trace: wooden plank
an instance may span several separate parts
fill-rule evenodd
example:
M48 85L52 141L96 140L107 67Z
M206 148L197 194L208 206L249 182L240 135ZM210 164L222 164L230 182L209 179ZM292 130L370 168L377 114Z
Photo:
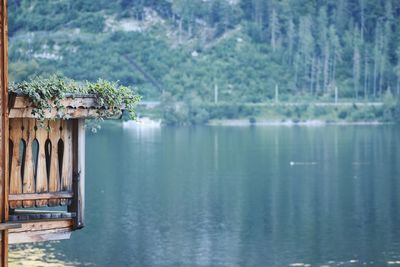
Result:
M0 223L0 231L12 229L16 229L21 228L21 224L19 223Z
M59 163L58 150L58 144L61 138L60 133L61 135L61 129L60 131L61 124L60 120L49 120L49 133L48 137L51 143L50 167L49 178L49 192L57 192L61 189L60 183L61 183ZM49 206L56 206L60 204L60 199L50 199L49 202Z
M26 222L21 222L21 227L19 228L14 229L10 229L10 233L27 232L39 231L44 230L50 230L60 228L70 228L74 225L72 219L61 219L59 220L46 221Z
M76 191L78 195L78 199L77 222L77 228L81 228L84 227L84 219L85 197L85 149L86 141L85 143L86 138L85 127L85 119L79 119L78 122L78 152L77 150L78 157L77 161L78 165L78 178L76 187L78 187Z
M39 150L37 159L36 180L36 193L39 193L48 192L48 180L46 164L46 160L45 145L47 138L48 135L46 127L48 126L48 121L45 121L45 127L37 127L36 132L36 140L38 141L39 145ZM47 206L48 202L47 200L37 200L35 205L39 207L43 206Z
M24 151L20 151L20 143L22 139L23 132L22 131L23 124L22 123L22 119L11 119L9 123L10 129L10 139L12 144L11 167L9 177L10 177L9 186L9 194L22 194L22 177L21 168L24 163L25 162L21 162L21 155ZM22 201L9 201L10 208L14 209L22 206ZM11 153L11 151L8 152Z
M84 95L86 96L82 96L68 97L60 101L60 104L65 107L77 108L80 107L88 108L95 107L100 107L97 103L96 97L93 95ZM26 97L18 95L15 99L10 108L17 109L24 109L33 106L32 102Z
M15 209L12 214L14 215L29 214L47 214L60 213L64 213L73 214L71 213L59 210L53 210L35 209Z
M23 138L26 142L26 150L24 171L23 184L23 194L30 193L35 193L35 168L33 160L33 152L32 150L33 142L36 137L35 126L36 128L36 123L35 119L29 119L25 118L23 121ZM35 201L23 201L23 207L32 207L35 205Z
M57 221L61 219L72 218L73 218L77 215L75 213L65 212L32 212L30 213L25 213L13 214L9 215L9 221L18 222L25 222L29 221L30 222L51 221Z
M72 230L73 223L71 219L62 219L60 220L45 221L27 222L21 222L21 228L15 229L10 229L9 234L10 244L33 242L68 239L69 238Z
M63 120L61 123L61 138L64 144L64 149L62 157L61 184L61 191L72 191L72 180L73 176L72 167L73 163L72 154L72 121L67 121ZM66 205L71 203L66 199L61 199L60 205ZM58 156L61 157L61 155Z
M14 233L14 232L9 234L9 243L11 244L32 243L37 242L52 241L61 240L65 240L70 238L72 232L71 228L60 228L58 229L29 232Z
M10 109L9 114L9 118L33 118L35 117L31 114L32 110L24 109Z
M8 146L9 142L8 101L8 28L7 5L7 0L1 0L0 7L0 16L1 23L0 28L1 32L0 51L0 70L1 68L0 95L1 98L0 103L0 159L0 221L3 222L8 220L8 194L9 190L8 185L9 181L8 158L7 154L9 150ZM3 230L1 233L0 262L1 266L5 267L8 266L8 230Z
M117 112L115 115L112 116L108 115L109 111L107 110L88 108L89 109L83 108L74 108L72 109L67 109L63 114L67 118L71 119L84 118L96 118L100 117L115 118L120 118L122 114L122 111ZM11 108L9 114L9 118L36 118L32 113L32 108L19 109ZM45 118L50 119L58 118L60 117L56 110L50 111L45 111L44 116Z
M2 241L1 255L2 259L0 260L2 261L1 264L2 267L7 267L8 265L8 255L9 237L8 230L4 230L2 231L1 232L1 243Z
M84 218L85 194L85 189L84 185L85 181L85 133L84 120L80 119L81 120L73 120L73 128L72 132L73 136L73 175L74 179L73 184L73 188L74 196L72 204L68 207L68 211L77 213L74 222L74 229L79 229L84 227Z
M69 191L62 191L58 192L39 193L23 194L12 194L8 195L9 201L16 201L25 200L23 201L32 200L53 200L66 199L73 198L73 192Z

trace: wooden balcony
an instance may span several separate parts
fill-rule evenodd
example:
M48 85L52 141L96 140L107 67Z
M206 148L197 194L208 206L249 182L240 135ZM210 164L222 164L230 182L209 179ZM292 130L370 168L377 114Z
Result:
M84 172L85 138L84 119L88 117L95 117L105 111L96 106L93 97L75 98L65 99L66 113L70 119L54 119L58 115L56 110L46 113L46 119L41 122L33 117L31 103L24 98L17 96L10 105L9 127L8 188L8 222L21 224L21 228L8 230L10 243L33 242L48 240L56 240L69 238L71 231L84 227Z

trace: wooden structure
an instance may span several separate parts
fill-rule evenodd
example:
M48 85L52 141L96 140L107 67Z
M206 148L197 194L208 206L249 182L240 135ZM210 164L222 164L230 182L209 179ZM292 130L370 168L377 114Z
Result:
M0 235L1 239L0 244L0 266L8 266L8 231L15 227L19 227L19 225L7 223L8 219L7 197L8 195L8 183L6 178L8 171L8 161L7 159L8 147L8 92L7 88L8 82L8 33L7 10L7 0L0 0L0 222Z
M9 243L19 243L66 239L70 236L71 232L84 226L85 151L85 133L84 122L85 118L104 117L109 117L110 111L97 104L96 98L92 95L69 95L60 102L63 107L62 114L59 114L55 106L44 114L45 120L41 121L34 118L32 103L24 96L13 94L9 96L8 109L9 140L8 147L8 161L6 202L5 206L8 211L7 216L9 222L17 223L22 227L9 230ZM69 119L59 119L60 115Z
M35 242L49 240L57 240L69 238L71 231L84 227L84 182L85 150L85 139L84 118L98 116L99 109L93 96L77 96L63 100L63 105L67 108L63 111L68 115L69 119L57 119L56 109L52 112L46 112L44 121L38 121L32 114L32 106L28 99L22 96L11 95L9 103L9 117L8 192L7 201L9 221L21 223L21 228L14 229L9 231L9 243Z

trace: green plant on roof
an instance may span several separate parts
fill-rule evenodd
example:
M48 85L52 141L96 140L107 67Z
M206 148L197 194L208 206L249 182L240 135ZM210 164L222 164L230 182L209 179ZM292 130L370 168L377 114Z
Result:
M129 116L132 120L136 118L135 107L140 100L140 96L136 94L128 87L120 85L116 82L111 82L100 79L96 82L87 82L79 83L73 80L57 75L53 75L48 78L40 77L36 77L28 81L24 81L20 83L11 83L9 86L9 91L17 94L27 96L34 106L32 112L39 121L44 121L46 111L50 111L56 107L59 118L67 118L64 114L65 107L61 105L61 100L66 98L67 96L72 97L87 94L93 94L96 98L97 104L104 108L100 114L103 117L109 117L114 115L118 115L123 107L125 111L129 112Z

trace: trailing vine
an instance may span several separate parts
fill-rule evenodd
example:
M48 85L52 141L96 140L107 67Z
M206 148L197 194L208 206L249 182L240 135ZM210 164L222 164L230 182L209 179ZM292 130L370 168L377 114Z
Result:
M103 108L99 112L99 117L104 118L117 115L121 112L121 108L128 112L131 119L136 119L135 106L140 101L140 97L129 88L121 85L115 82L111 82L101 79L93 83L89 82L79 83L73 80L57 75L53 75L48 78L38 77L19 83L14 83L9 85L9 91L16 94L26 96L32 102L33 106L32 113L39 121L43 122L47 111L51 112L54 107L57 111L58 117L68 119L64 112L65 108L60 101L68 97L79 97L79 95L93 94L95 96L98 106Z

